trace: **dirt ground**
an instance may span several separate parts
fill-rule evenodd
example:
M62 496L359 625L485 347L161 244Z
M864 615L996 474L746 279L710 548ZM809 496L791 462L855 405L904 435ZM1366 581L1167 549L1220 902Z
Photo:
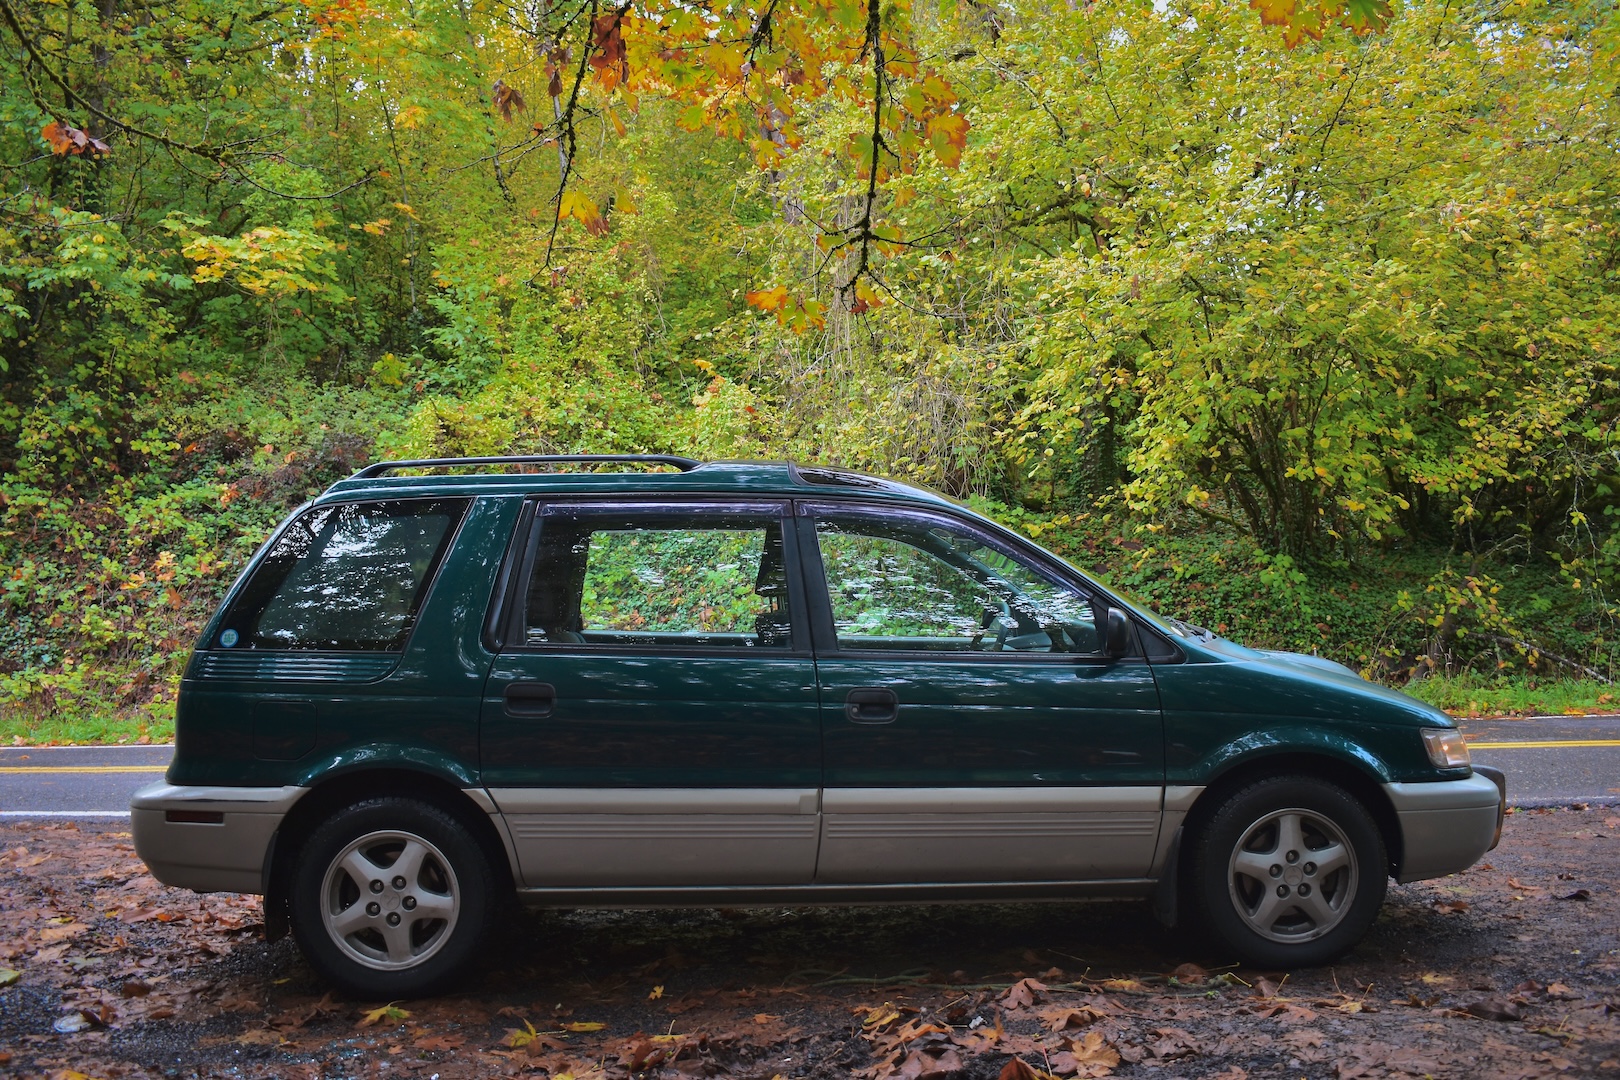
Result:
M290 941L264 943L258 899L167 890L147 876L122 825L16 823L0 826L0 991L0 1074L24 1077L544 1077L589 1080L674 1077L1043 1080L1046 1076L1314 1080L1321 1078L1620 1076L1620 809L1595 807L1514 812L1501 847L1471 872L1441 881L1395 887L1369 938L1337 965L1312 971L1262 972L1224 966L1220 954L1159 929L1142 903L521 914L508 920L465 993L430 1001L358 1002L327 994Z

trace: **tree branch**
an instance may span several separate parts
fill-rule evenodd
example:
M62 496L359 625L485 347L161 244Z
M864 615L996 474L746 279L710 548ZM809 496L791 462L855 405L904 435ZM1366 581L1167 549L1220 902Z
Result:
M368 172L359 179L332 192L318 196L296 195L274 189L255 180L244 171L228 145L218 146L185 143L134 125L109 114L74 90L68 82L47 63L41 50L25 31L9 0L0 0L0 16L34 64L63 94L66 101L85 109L88 113L129 134L162 146L171 151L203 158L231 171L237 178L262 191L283 198L301 200L325 200L368 182L375 176L374 172ZM55 112L41 97L38 86L29 78L30 93L41 108L48 112Z

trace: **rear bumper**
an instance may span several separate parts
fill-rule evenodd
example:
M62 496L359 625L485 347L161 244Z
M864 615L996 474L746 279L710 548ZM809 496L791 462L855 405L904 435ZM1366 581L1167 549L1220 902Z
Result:
M219 787L183 787L159 783L139 789L131 799L132 832L136 851L160 882L201 892L224 891L248 893L263 893L266 856L274 836L288 810L307 789L299 787L249 788Z
M1469 868L1498 843L1505 807L1505 781L1496 770L1477 770L1474 776L1461 780L1426 783L1391 783L1384 787L1397 814L1402 836L1402 859L1396 877L1400 883L1443 876Z

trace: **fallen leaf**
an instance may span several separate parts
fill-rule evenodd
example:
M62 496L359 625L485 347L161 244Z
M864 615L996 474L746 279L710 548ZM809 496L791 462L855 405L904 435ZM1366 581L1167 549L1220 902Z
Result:
M1102 1017L1104 1013L1088 1005L1071 1006L1065 1005L1052 1005L1036 1010L1036 1014L1049 1030L1056 1032L1071 1028L1082 1028L1090 1025Z
M266 1029L251 1029L244 1032L235 1039L238 1044L245 1045L255 1045L278 1046L285 1041L284 1036L279 1032Z
M0 968L0 987L8 986L19 981L22 972L9 968Z
M664 986L660 984L654 986L647 996L647 1000L658 1000L663 996L664 990Z
M1116 979L1104 979L1100 985L1107 991L1134 993L1146 990L1146 986L1136 979Z
M1029 1007L1038 1000L1038 996L1048 990L1047 985L1033 978L1024 978L1015 983L1004 992L1000 999L1004 1006L1010 1010L1015 1010Z
M1444 915L1455 914L1467 911L1471 906L1470 902L1459 900L1436 900L1432 906L1436 912Z
M509 1028L503 1041L504 1045L514 1049L525 1047L534 1042L539 1037L539 1033L528 1020L524 1020L524 1028Z
M1076 1063L1091 1071L1090 1075L1101 1075L1093 1071L1098 1067L1110 1069L1119 1064L1121 1060L1120 1056L1113 1046L1106 1041L1101 1033L1093 1031L1085 1034L1082 1039L1068 1041L1066 1053Z
M927 1047L910 1050L895 1076L896 1080L938 1080L963 1071L966 1065L954 1047Z
M379 1024L386 1020L393 1021L403 1021L410 1017L410 1012L397 1007L396 1003L391 1003L365 1013L359 1024L360 1027L367 1027Z
M62 1034L72 1034L84 1031L94 1026L93 1022L81 1011L76 1010L57 1019L53 1024L53 1030Z
M1200 1053L1202 1049L1200 1041L1187 1031L1177 1028L1159 1028L1149 1032L1153 1040L1147 1047L1152 1056L1161 1060L1171 1060Z
M865 1012L866 1016L862 1023L864 1029L871 1031L881 1028L899 1018L901 1014L899 1009L889 1002L885 1001L881 1005L865 1007L857 1007L856 1012Z
M1011 1057L1004 1065L998 1076L997 1080L1050 1080L1051 1074L1036 1069L1019 1057Z
M1406 999L1391 999L1391 1003L1416 1008L1428 1008L1433 1006L1441 1000L1439 996L1427 997L1421 997L1415 993L1410 993Z
M602 1030L607 1026L602 1022L570 1022L561 1025L562 1030L578 1033L591 1032Z
M1585 888L1580 888L1569 894L1557 897L1558 900L1573 901L1591 901L1591 891Z
M1503 1022L1519 1021L1523 1018L1523 1010L1519 1004L1509 999L1498 996L1492 996L1471 1003L1464 1008L1464 1012L1482 1019Z

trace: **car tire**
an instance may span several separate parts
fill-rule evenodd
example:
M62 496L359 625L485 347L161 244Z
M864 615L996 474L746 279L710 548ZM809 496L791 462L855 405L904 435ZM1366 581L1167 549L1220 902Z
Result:
M1188 887L1197 920L1242 962L1266 969L1321 965L1346 951L1363 937L1384 902L1389 865L1379 829L1364 805L1344 789L1315 777L1289 776L1261 780L1244 786L1223 800L1198 832L1192 846Z
M291 891L291 924L296 941L312 966L335 986L362 999L395 1000L430 995L449 985L467 967L486 935L494 907L495 880L479 843L466 826L440 806L404 797L377 797L339 810L313 831L298 853Z

